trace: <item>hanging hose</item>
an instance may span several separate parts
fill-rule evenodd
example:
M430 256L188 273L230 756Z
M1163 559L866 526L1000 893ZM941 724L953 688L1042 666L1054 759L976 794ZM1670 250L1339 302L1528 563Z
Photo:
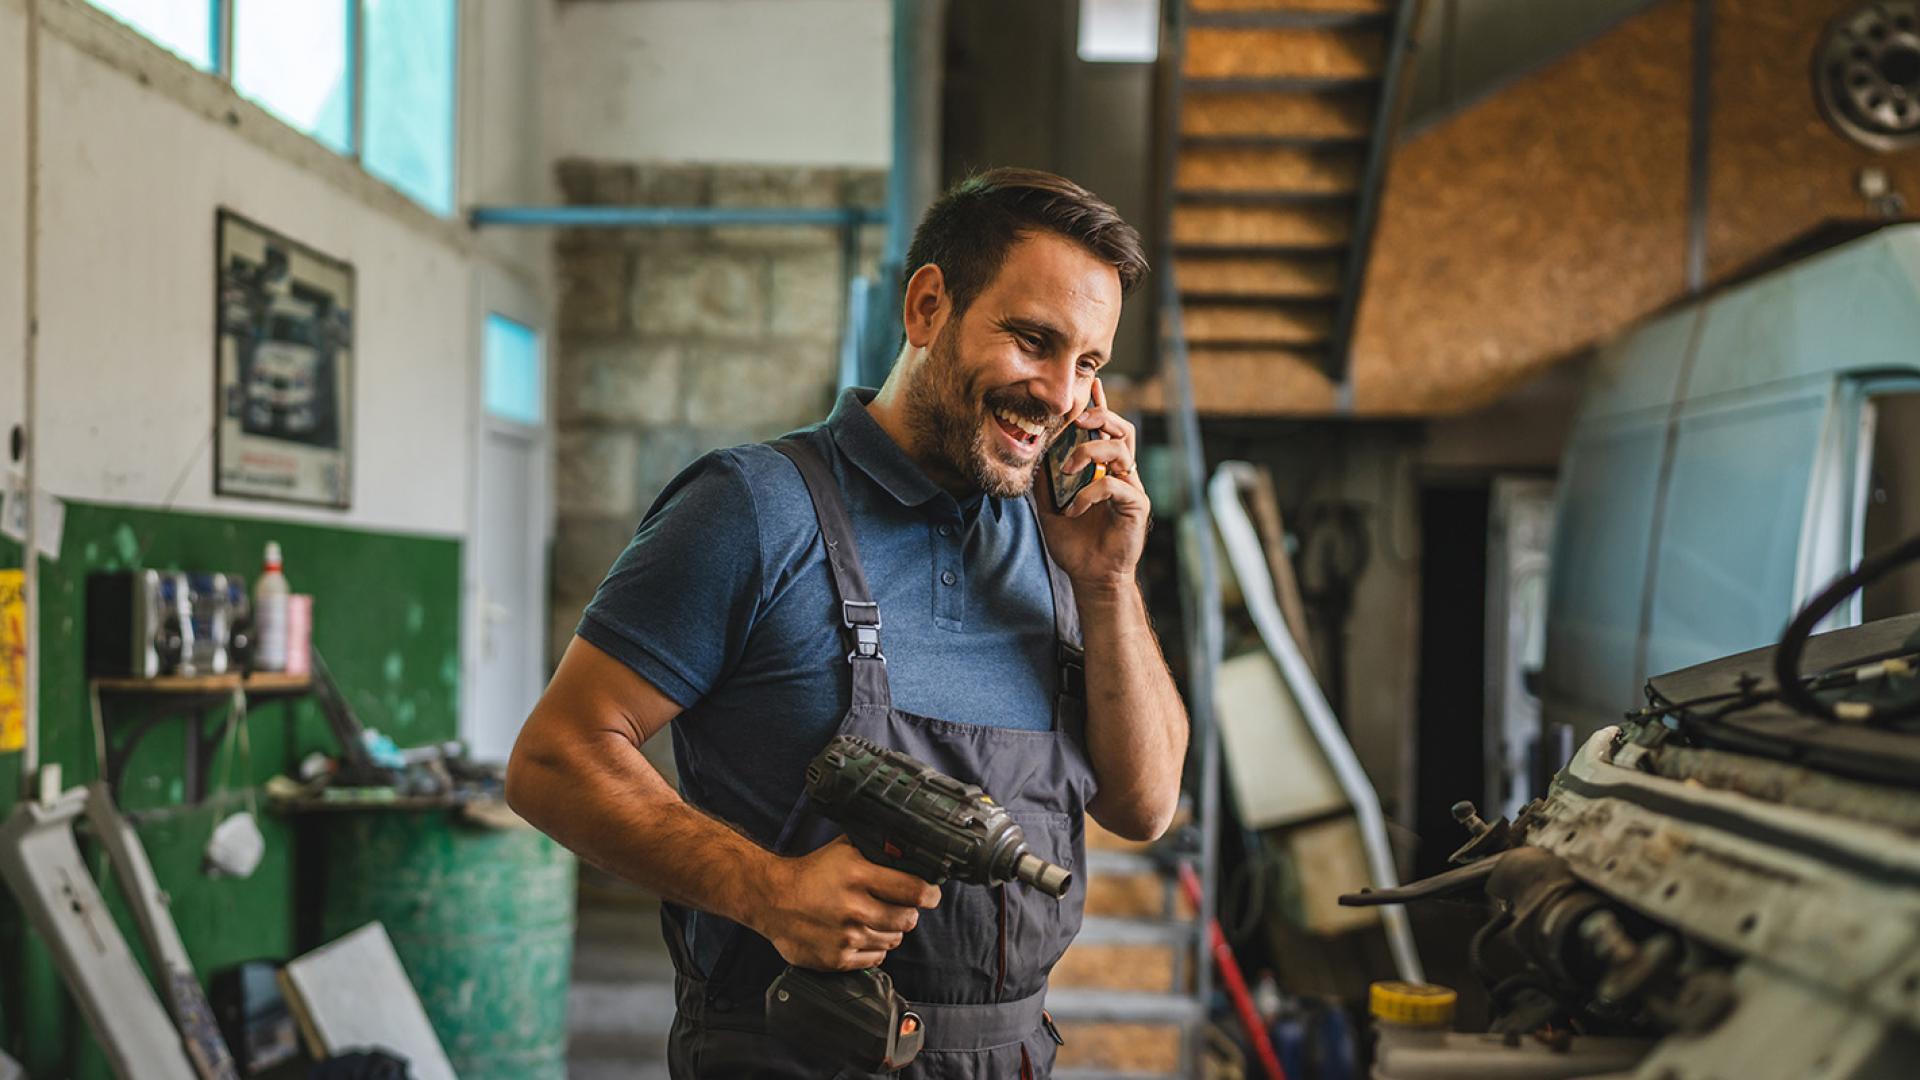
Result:
M1253 466L1240 462L1222 462L1207 487L1211 513L1259 635L1272 656L1355 813L1375 889L1392 889L1399 884L1379 799L1279 612L1273 585L1256 533L1238 494L1242 485L1254 478ZM1381 910L1396 968L1402 980L1418 983L1426 981L1404 906L1388 905Z

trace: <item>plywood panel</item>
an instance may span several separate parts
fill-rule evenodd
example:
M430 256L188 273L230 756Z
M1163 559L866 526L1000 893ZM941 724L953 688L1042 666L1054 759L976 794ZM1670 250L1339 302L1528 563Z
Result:
M1380 33L1370 30L1340 30L1194 28L1187 33L1183 72L1190 78L1358 77L1379 73L1384 55Z
M1825 220L1871 217L1867 202L1857 191L1857 174L1868 165L1882 168L1911 205L1920 206L1920 149L1884 154L1857 145L1838 134L1818 114L1809 77L1810 62L1817 40L1831 18L1856 6L1853 0L1716 0L1715 15L1708 229L1709 275L1718 278L1740 269Z
M1681 292L1686 234L1690 4L1669 0L1624 23L1574 54L1402 145L1392 161L1357 332L1353 369L1355 409L1369 414L1414 414L1463 410L1484 402L1544 365L1619 330Z
M1354 92L1303 93L1228 91L1187 91L1182 98L1181 131L1187 135L1279 135L1324 137L1367 136L1373 121L1372 97Z

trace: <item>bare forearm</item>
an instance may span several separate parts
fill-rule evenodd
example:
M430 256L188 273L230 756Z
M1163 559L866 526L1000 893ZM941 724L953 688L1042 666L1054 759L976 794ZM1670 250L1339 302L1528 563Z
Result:
M1097 821L1121 835L1136 839L1153 839L1167 830L1177 802L1188 733L1187 717L1153 632L1138 588L1129 581L1116 589L1076 589L1086 652L1087 743L1100 789L1090 808Z
M507 799L518 814L587 861L673 901L751 925L756 914L767 909L768 881L780 862L779 858L722 822L687 804L626 736L610 730L583 737L568 732L544 736L535 730L525 733L513 753L507 776Z

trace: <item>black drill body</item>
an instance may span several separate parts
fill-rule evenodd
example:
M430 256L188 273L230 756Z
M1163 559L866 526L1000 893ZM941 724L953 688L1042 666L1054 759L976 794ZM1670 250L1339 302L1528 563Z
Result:
M850 840L869 861L911 873L936 886L950 880L989 886L1015 881L1025 882L1058 899L1070 889L1071 873L1031 854L1021 827L978 786L960 782L903 753L854 736L838 736L816 757L807 770L805 786L817 809L844 828Z
M868 861L910 873L936 886L950 880L987 887L1020 880L1057 899L1070 889L1071 873L1032 854L1020 825L980 787L957 780L908 755L855 736L836 736L808 766L805 786L816 810L844 828L849 839ZM768 1030L798 1046L806 1046L868 1071L892 1071L905 1067L922 1047L926 1031L882 970L824 973L789 967L767 990Z

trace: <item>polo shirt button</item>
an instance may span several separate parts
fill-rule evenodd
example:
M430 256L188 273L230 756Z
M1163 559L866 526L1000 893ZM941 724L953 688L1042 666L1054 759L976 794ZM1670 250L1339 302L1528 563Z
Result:
M941 580L944 585L952 586L956 583L957 579L956 575L951 571L944 571L941 575Z
M953 527L947 524L943 524L938 527L938 534L943 537L950 537L953 533Z

